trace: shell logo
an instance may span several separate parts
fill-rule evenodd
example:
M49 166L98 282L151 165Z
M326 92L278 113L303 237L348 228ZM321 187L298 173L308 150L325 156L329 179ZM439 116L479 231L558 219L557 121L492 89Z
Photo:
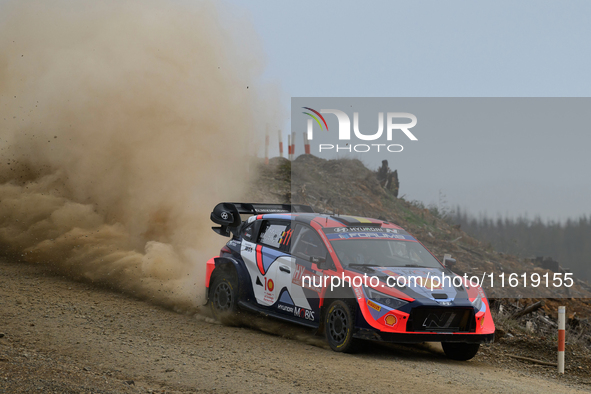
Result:
M273 291L274 287L274 283L272 279L269 279L267 282L267 287L269 291Z
M390 314L385 317L385 324L389 326L393 326L397 323L397 319L396 316Z

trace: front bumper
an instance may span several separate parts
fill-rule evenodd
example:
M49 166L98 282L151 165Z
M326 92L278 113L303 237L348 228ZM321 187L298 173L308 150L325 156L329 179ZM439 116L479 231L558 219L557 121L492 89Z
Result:
M492 343L494 340L494 333L489 334L441 333L388 333L364 329L359 329L354 335L355 338L370 340L374 340L386 342L399 343L412 343L435 342L475 343Z

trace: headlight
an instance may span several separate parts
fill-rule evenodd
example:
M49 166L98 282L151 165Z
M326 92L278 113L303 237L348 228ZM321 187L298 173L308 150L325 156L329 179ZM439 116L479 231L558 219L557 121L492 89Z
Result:
M368 298L376 302L386 306L393 309L397 309L403 306L408 303L408 302L379 292L365 286L365 291Z

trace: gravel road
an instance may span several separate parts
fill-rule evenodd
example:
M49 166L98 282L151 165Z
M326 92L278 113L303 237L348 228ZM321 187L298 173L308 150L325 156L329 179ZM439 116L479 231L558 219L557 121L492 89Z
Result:
M436 345L405 346L368 344L359 355L338 354L327 349L321 338L314 337L308 330L267 319L248 316L239 327L222 326L201 315L182 315L107 289L57 276L43 267L2 261L0 267L0 393L36 392L43 393L135 393L158 392L177 393L194 392L227 393L373 392L454 393L497 393L588 392L591 386L535 369L539 367L516 368L514 363L505 365L496 359L490 347L484 348L474 360L467 362L448 361Z

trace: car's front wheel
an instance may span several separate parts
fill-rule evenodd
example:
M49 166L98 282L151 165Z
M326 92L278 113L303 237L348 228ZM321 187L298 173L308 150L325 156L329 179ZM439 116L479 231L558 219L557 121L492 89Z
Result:
M212 312L215 318L223 322L227 322L237 311L237 302L238 288L236 276L223 271L216 275L215 277L209 291L209 301Z
M460 343L442 342L442 347L447 357L453 360L464 361L472 359L477 353L481 344L475 343Z
M341 300L333 300L328 306L324 321L325 333L328 343L332 350L339 352L353 352L356 348L356 342L353 337L355 312L354 307L350 304Z

